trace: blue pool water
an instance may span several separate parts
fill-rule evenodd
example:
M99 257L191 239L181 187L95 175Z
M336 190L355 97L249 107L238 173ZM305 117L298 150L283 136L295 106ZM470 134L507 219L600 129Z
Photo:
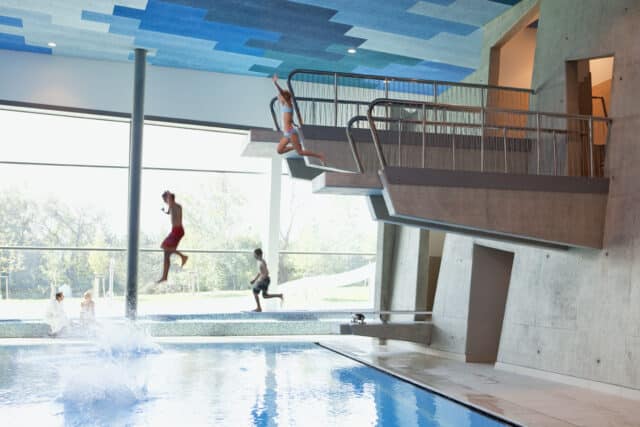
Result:
M492 427L504 424L468 408L332 352L312 343L258 343L132 345L67 344L26 346L0 346L0 426L295 426L411 426Z

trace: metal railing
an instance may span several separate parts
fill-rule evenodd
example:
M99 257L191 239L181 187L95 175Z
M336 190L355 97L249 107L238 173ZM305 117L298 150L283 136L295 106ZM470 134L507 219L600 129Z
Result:
M527 109L531 90L524 89L465 83L412 79L395 77L298 69L292 72L287 78L287 86L291 93L296 121L301 124L338 127L348 127L353 116L365 115L371 101L380 97L391 97L416 101L446 102L452 104L485 106L499 103ZM328 162L324 164L311 158L305 158L306 166L325 171L352 173L362 173L362 166L354 144L349 144L356 164L348 164L343 156L329 154ZM276 96L270 102L270 110L275 130L282 131L280 122L281 112ZM306 144L303 137L301 143L305 149L314 150L313 144ZM368 122L362 121L358 124L368 129Z
M507 109L460 106L417 101L386 99L376 99L370 105L366 114L380 168L392 166L525 174L568 176L603 176L604 148L607 142L610 118ZM351 144L354 140L350 134L354 123L361 121L361 117L354 117L347 132ZM362 150L355 149L356 156L360 156ZM362 166L362 157L355 161Z
M311 125L345 127L352 117L364 114L369 103L378 98L388 98L469 106L487 107L498 105L518 109L528 109L529 97L534 91L527 89L465 83L416 79L385 76L298 69L291 72L287 80L287 85L292 95L294 110L300 124Z

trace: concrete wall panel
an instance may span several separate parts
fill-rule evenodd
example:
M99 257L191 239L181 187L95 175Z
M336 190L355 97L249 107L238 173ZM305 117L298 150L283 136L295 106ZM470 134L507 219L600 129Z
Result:
M564 112L566 108L565 77L565 61L615 54L610 114L614 121L607 151L606 167L610 182L610 194L607 205L603 251L572 249L568 251L546 250L474 239L477 243L515 252L514 263L498 358L499 362L548 371L638 389L640 384L640 145L637 138L640 128L640 105L637 101L640 84L640 3L633 0L586 0L578 2L570 0L542 0L533 81L536 96L532 98L533 107L540 110ZM450 336L463 337L463 326L452 321L452 313L466 312L468 300L462 298L456 303L448 296L455 293L452 288L468 293L470 276L467 268L458 268L469 262L473 239L448 233L434 311L434 343L439 349L462 353L462 347ZM489 33L500 33L500 22L515 22L506 14L490 24ZM481 68L475 78L482 82ZM490 45L492 36L488 33L485 39ZM516 7L509 12L516 15Z

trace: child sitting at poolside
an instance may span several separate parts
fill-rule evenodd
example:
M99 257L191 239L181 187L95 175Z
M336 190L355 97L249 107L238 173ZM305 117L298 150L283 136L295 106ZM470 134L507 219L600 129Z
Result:
M85 326L91 324L95 321L95 304L92 298L92 292L86 291L83 296L83 300L81 301L80 320L82 325Z
M255 278L250 283L255 286L252 288L257 307L254 311L257 312L261 312L262 310L259 299L260 292L262 292L263 298L267 299L272 298L279 298L283 301L283 294L269 294L268 289L270 282L269 272L266 263L263 258L263 251L259 248L254 250L254 256L258 263L258 267L259 271Z

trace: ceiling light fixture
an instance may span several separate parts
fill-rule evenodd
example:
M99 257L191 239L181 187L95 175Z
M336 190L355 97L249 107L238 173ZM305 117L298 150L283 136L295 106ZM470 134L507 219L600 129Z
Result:
M354 54L356 53L356 49L354 48L350 48L346 51L350 54Z
M55 42L48 42L47 45L52 48L57 46Z

